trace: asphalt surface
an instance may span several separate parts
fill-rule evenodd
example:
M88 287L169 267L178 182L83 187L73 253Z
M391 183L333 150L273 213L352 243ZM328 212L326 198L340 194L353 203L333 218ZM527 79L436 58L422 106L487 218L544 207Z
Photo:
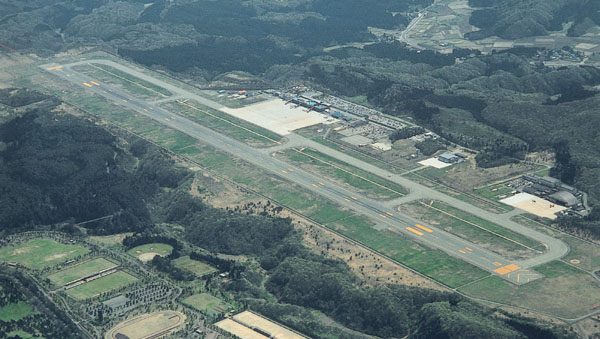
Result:
M517 284L523 284L543 276L530 268L560 258L568 252L568 247L561 241L508 220L508 216L493 214L397 175L295 134L287 135L288 143L269 149L255 149L241 142L223 135L183 117L156 106L157 103L185 98L197 101L201 104L218 110L225 106L176 86L120 64L107 60L86 60L67 65L47 64L40 67L79 86L84 90L104 96L118 104L136 111L169 127L180 131L216 148L227 152L245 161L301 186L324 197L371 219L391 230L405 235L431 247L436 248ZM423 223L402 214L396 207L401 203L423 198L439 200L510 229L516 232L537 240L544 244L548 250L533 258L519 261L509 260L434 226ZM405 186L411 192L405 197L387 202L381 202L373 200L276 158L274 151L283 148L288 148L298 146L310 147L367 171ZM174 94L170 97L159 96L156 100L147 101L135 97L123 91L116 86L105 84L73 70L72 66L91 63L108 65L166 89Z

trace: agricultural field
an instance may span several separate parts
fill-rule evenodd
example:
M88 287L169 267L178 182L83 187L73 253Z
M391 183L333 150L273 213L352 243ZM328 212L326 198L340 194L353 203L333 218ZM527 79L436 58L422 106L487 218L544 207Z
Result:
M92 260L69 267L52 274L47 277L55 286L62 286L98 272L119 266L119 265L103 258L97 258Z
M33 239L18 245L11 245L0 248L0 261L7 262L14 262L31 269L41 269L59 264L90 252L88 249L80 245L66 245L50 239L44 238Z
M104 337L106 339L114 339L127 338L131 339L154 338L161 337L185 323L186 316L180 312L167 310L165 311L160 311L148 314L143 314L123 322L119 324L107 332Z
M75 299L82 300L88 299L96 296L100 294L126 286L138 280L137 278L123 271L118 271L108 275L91 281L77 286L73 288L66 290L66 294Z
M214 315L226 312L231 306L224 301L207 293L199 293L201 294L196 294L183 299L183 304L209 315Z
M158 243L149 243L151 244L146 244L132 248L127 253L135 257L144 262L150 261L157 255L165 257L171 254L174 248L171 245Z
M408 192L404 187L367 172L311 149L289 149L282 152L287 161L308 170L313 170L333 180L352 187L356 189L361 193L371 198L385 200L394 199L404 195Z
M482 247L512 259L517 259L526 258L536 254L544 250L544 246L540 243L534 240L514 232L494 223L484 220L473 215L440 202L434 201L426 203L422 201L419 201L408 204L399 207L402 211L410 215L431 225L440 227L446 231L468 240Z
M194 260L189 258L189 256L183 256L173 260L173 264L180 269L184 269L191 272L197 276L197 277L201 277L208 274L218 271L217 269L211 266L200 261Z
M540 312L570 319L582 316L591 312L594 305L600 304L600 282L587 273L560 261L556 261L536 267L536 271L543 273L545 277L523 285L517 286L497 276L491 276L457 290L473 297L527 308Z
M169 111L185 117L195 122L212 129L218 132L244 142L252 146L261 147L275 146L282 140L281 136L271 131L246 121L202 105L194 101L177 101L164 104L163 108Z

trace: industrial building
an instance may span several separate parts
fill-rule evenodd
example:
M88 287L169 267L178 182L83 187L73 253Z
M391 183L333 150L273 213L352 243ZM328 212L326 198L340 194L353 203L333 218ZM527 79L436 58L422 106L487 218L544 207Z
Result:
M579 204L579 200L573 194L566 191L559 191L555 193L554 193L549 196L549 198L557 202L558 203L567 207L574 207L578 205Z
M453 164L458 162L462 159L461 158L454 154L450 153L444 153L439 156L438 155L438 160L443 162L446 163Z

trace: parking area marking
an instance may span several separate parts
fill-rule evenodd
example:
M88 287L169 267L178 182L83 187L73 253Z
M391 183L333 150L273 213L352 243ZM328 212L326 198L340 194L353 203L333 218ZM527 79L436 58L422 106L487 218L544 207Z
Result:
M411 227L406 227L407 230L411 232L420 236L422 236L425 234Z

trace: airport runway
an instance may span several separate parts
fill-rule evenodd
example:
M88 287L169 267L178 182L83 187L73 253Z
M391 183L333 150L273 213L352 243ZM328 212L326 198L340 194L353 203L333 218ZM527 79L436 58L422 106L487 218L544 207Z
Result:
M169 127L180 131L216 148L227 152L245 161L321 195L341 205L368 217L395 232L401 233L423 243L432 248L436 248L517 284L522 284L542 277L542 275L534 271L522 262L511 261L436 227L428 225L401 214L385 203L372 200L299 168L288 164L274 157L269 153L251 147L246 144L223 135L176 114L165 110L147 101L136 98L124 92L115 86L104 84L72 69L74 65L87 63L87 61L66 65L42 65L44 69L73 83L92 93L99 94L118 104L136 111ZM199 101L202 104L210 103L209 107L219 109L223 106L177 87L113 62L105 60L92 62L107 64L169 90L174 94L174 99L184 97Z

